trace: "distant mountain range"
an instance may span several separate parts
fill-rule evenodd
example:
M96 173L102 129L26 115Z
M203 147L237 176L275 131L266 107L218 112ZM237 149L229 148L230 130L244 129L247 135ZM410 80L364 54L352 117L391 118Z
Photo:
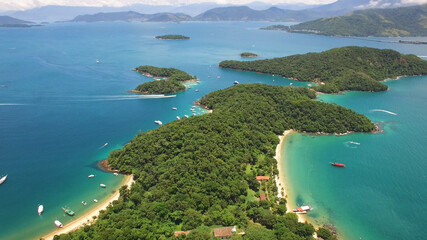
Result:
M271 7L265 10L255 10L250 8L246 6L239 6L237 7L227 7L215 8L207 11L193 18L198 21L283 21L296 22L301 21L312 18L306 11L286 10L275 7Z
M156 22L172 22L189 21L193 20L191 16L181 13L164 13L146 14L142 14L137 12L131 11L126 12L121 12L103 13L99 13L91 15L80 15L75 18L70 22L97 22L104 21L102 22L119 21L134 21L149 22L147 21Z
M356 36L364 37L369 36L391 37L396 36L427 36L427 4L417 6L386 9L370 9L355 11L345 16L325 18L299 24L289 27L288 31L293 32L313 33L325 35Z
M125 12L133 11L143 14L168 13L181 13L192 17L197 20L204 19L214 19L217 21L231 21L231 19L253 21L308 21L323 17L338 16L344 15L354 10L370 8L386 8L406 6L401 0L339 0L333 3L322 5L290 4L279 4L273 5L263 2L254 2L244 5L250 9L242 9L245 13L235 12L237 6L229 4L219 4L211 2L178 6L166 5L158 5L136 4L123 7L91 7L69 6L45 6L23 11L11 11L2 13L2 14L25 20L38 22L47 21L51 22L56 21L67 21L81 15L88 15L100 13Z

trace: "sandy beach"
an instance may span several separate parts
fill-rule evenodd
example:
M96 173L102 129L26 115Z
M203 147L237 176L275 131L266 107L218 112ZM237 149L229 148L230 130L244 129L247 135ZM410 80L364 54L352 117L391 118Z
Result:
M282 134L284 135L279 136L280 141L276 148L276 153L275 158L277 162L277 166L279 173L276 177L276 183L278 191L278 197L281 198L287 198L286 188L286 184L284 180L284 173L282 163L282 158L281 154L283 145L285 140L287 136L294 132L293 130L287 130ZM301 214L297 214L299 223L300 222L304 222L306 221L305 217ZM292 209L288 200L286 204L287 209L287 213L292 211Z
M118 188L109 198L102 202L95 208L88 212L82 216L81 216L69 223L65 224L63 228L60 228L42 237L41 239L50 240L52 240L55 235L65 234L84 226L85 225L90 225L93 220L93 216L98 216L101 210L105 210L108 206L108 205L114 201L119 199L120 194ZM125 176L123 184L120 186L127 185L129 189L134 181L132 175L129 175Z

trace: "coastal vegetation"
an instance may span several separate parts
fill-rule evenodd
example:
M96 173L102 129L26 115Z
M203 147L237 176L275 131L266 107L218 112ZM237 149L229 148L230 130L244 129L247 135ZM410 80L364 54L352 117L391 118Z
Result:
M414 55L405 55L392 50L384 49L386 50L363 47L343 47L329 50L319 53L309 53L301 55L294 55L286 57L261 60L251 61L223 61L218 65L223 68L248 71L278 75L300 81L317 82L319 85L313 88L319 92L332 93L349 90L360 91L384 91L388 89L386 85L379 82L386 79L393 78L404 75L422 75L427 74L427 62Z
M154 37L157 39L170 40L187 40L191 38L186 36L180 35L163 35L162 36L158 36Z
M242 57L258 57L258 55L254 53L248 52L244 52L239 55Z
M276 30L287 31L289 28L289 26L281 25L273 25L269 26L260 28L262 30Z
M144 66L140 66L134 69L134 70L143 74L149 77L164 78L154 81L148 82L141 84L135 88L135 91L146 94L169 94L176 93L181 91L185 91L185 87L182 83L183 81L196 80L197 78L183 71L173 68L162 68L151 66L146 65Z
M427 4L423 5L397 8L375 9L360 10L352 12L345 16L332 17L324 18L312 21L306 22L291 26L285 29L290 32L309 33L337 36L351 36L366 37L370 36L385 37L412 36L427 36Z
M212 239L212 228L219 226L237 226L238 233L244 231L246 235L234 235L232 239L311 239L315 229L310 223L298 223L296 213L286 213L286 201L277 197L278 190L273 176L278 173L276 161L274 158L276 146L279 142L278 136L288 129L308 132L343 133L351 131L370 132L375 127L366 117L351 110L337 105L315 101L316 93L308 88L298 87L284 87L259 84L240 84L224 90L220 90L209 94L200 99L200 104L214 110L212 113L171 122L161 127L138 135L121 149L113 151L108 158L109 164L124 173L133 173L135 182L130 190L123 186L120 190L120 199L99 215L97 221L90 225L65 235L55 236L56 240L81 239L176 239L173 232L192 230L187 236L181 235L178 239ZM265 181L256 182L256 176L271 176ZM259 201L260 193L265 193L266 200ZM329 236L328 230L321 230L322 236Z

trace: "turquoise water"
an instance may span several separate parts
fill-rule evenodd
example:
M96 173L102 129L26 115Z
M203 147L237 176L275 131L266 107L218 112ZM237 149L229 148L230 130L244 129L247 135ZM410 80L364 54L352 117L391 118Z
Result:
M374 134L351 134L344 136L314 136L299 134L294 134L287 138L283 151L286 167L285 172L289 181L291 202L300 204L304 203L311 204L315 210L307 214L308 219L320 225L327 224L334 224L345 239L423 239L427 232L424 225L427 220L425 202L427 194L426 179L425 143L427 143L427 128L425 124L427 120L427 76L402 78L402 80L386 82L392 90L382 93L363 93L353 92L340 95L322 95L320 99L327 102L333 102L353 109L367 116L380 124L385 132ZM331 167L328 162L338 162L346 164L346 168ZM371 110L378 109L391 111L397 115Z
M341 46L356 45L395 49L405 53L427 56L427 50L421 46L383 43L361 40L257 30L268 23L257 22L205 23L138 23L54 24L43 27L24 29L0 29L0 86L8 85L0 88L0 174L10 174L6 182L0 186L0 239L34 239L54 229L53 220L58 219L65 224L72 219L62 213L61 206L70 206L76 213L76 217L94 205L92 198L105 199L121 182L122 178L96 169L96 162L106 158L110 151L121 147L139 132L155 128L154 120L160 120L164 123L175 120L177 116L190 115L193 102L209 92L231 86L236 80L242 83L260 82L269 84L303 86L308 85L280 77L219 69L216 65L223 59L240 59L239 52L250 51L259 54L261 59L328 49ZM349 93L345 95L326 97L324 101L333 101L364 113L376 121L385 121L385 134L377 134L375 142L393 142L393 145L378 145L379 152L395 150L400 146L405 149L393 153L391 161L381 154L381 159L396 168L375 168L370 164L360 170L382 184L379 190L388 189L390 178L414 186L403 197L414 199L408 209L400 195L391 195L388 202L378 203L378 199L364 199L371 204L384 204L390 207L375 214L387 219L388 223L383 225L389 228L400 228L412 234L421 234L423 230L410 228L426 219L420 214L410 218L425 209L422 204L426 194L418 185L426 176L417 172L427 168L419 159L407 154L418 149L416 143L422 144L422 121L415 117L425 115L425 107L411 112L406 105L417 106L413 101L423 103L423 97L416 98L412 92L403 90L407 87L401 80L387 83L392 87L392 91L376 94ZM125 92L150 79L130 70L137 66L146 64L164 67L176 67L197 76L202 82L185 92L170 96L139 97ZM333 220L345 236L360 232L362 228L354 228L350 225L360 226L367 222L366 216L356 211L348 212L344 218L335 217L334 213L325 210L325 218ZM188 41L157 41L153 36L170 33L184 34L192 38ZM376 98L374 107L399 112L396 117L379 112L369 112L368 98ZM365 188L355 183L355 178L349 181L342 181L353 195L363 194ZM336 143L327 136L313 138L312 147L332 146ZM360 147L350 154L373 156L372 149L364 150L369 143L362 138ZM323 187L318 195L311 190L316 201L328 202L329 188ZM399 117L404 117L420 124L411 130L398 128L405 123ZM365 232L370 238L387 239L388 234L375 230ZM412 82L417 83L416 91L420 91L427 86L426 81L408 78ZM389 214L408 217L403 223L390 220ZM397 104L404 110L388 107L385 102L394 95L393 106ZM344 203L335 195L337 204L359 206L351 199ZM45 205L45 212L40 218L37 214L38 203ZM414 165L405 164L409 171L400 171L403 161L414 161ZM296 193L305 198L304 189L295 184ZM98 188L100 183L106 183L107 189ZM406 139L393 136L407 133ZM298 175L288 181L296 184ZM94 179L87 179L88 174L96 174ZM371 174L380 171L383 178ZM343 151L337 158L347 157ZM81 204L82 200L88 202L88 207ZM302 138L298 143L312 140ZM343 138L353 139L354 134ZM361 135L369 140L371 135ZM352 219L350 224L346 224L346 219ZM351 172L350 166L344 171ZM400 203L394 207L393 201ZM331 209L326 204L324 209ZM319 215L323 210L319 207Z

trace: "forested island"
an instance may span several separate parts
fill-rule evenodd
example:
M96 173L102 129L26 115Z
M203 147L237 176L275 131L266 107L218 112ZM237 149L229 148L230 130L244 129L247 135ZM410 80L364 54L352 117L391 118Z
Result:
M427 36L427 27L426 23L427 15L427 4L423 5L397 8L371 9L361 10L355 11L345 16L330 17L302 23L288 27L284 30L291 32L306 33L310 33L335 36L351 36L366 37L371 36L382 37L415 36Z
M160 68L152 66L144 65L146 66L140 66L134 69L134 70L143 74L148 77L161 78L154 81L148 82L141 84L135 88L132 92L147 94L171 94L183 91L187 88L181 83L185 81L197 80L197 76L192 76L186 72L173 68Z
M154 37L157 39L170 40L187 40L191 38L186 36L180 35L163 35L162 36L158 36Z
M311 224L298 222L296 213L286 213L286 200L277 198L278 190L273 177L278 173L276 162L274 158L276 146L279 142L278 136L288 129L311 132L342 133L353 131L360 132L371 132L375 126L368 118L351 110L337 105L315 101L316 93L308 88L272 86L261 84L242 84L211 93L200 99L200 104L214 110L212 113L171 122L161 127L138 135L120 150L113 151L108 158L108 164L124 173L132 173L136 181L130 190L123 186L120 190L120 199L99 215L97 221L90 225L65 235L57 236L56 240L85 239L213 239L213 229L223 226L237 226L236 232L232 234L232 239L260 240L265 239L293 239L298 240L311 239L315 229ZM316 233L324 239L337 239L326 228L320 228ZM265 180L258 182L255 176L266 176ZM261 194L265 195L266 199L260 199Z
M388 88L385 84L378 82L386 79L395 78L399 76L427 75L427 62L411 54L405 55L395 51L386 49L384 50L365 47L354 47L347 47L337 48L318 53L309 53L301 55L294 55L286 57L261 60L251 61L223 61L218 65L223 68L279 75L300 81L315 82L319 85L313 88L317 91L327 93L336 93L349 90L360 91L386 91Z
M248 52L244 52L239 55L242 57L258 57L260 56L254 53Z
M281 25L273 25L269 26L260 28L262 30L278 30L285 31L289 30L289 26Z

